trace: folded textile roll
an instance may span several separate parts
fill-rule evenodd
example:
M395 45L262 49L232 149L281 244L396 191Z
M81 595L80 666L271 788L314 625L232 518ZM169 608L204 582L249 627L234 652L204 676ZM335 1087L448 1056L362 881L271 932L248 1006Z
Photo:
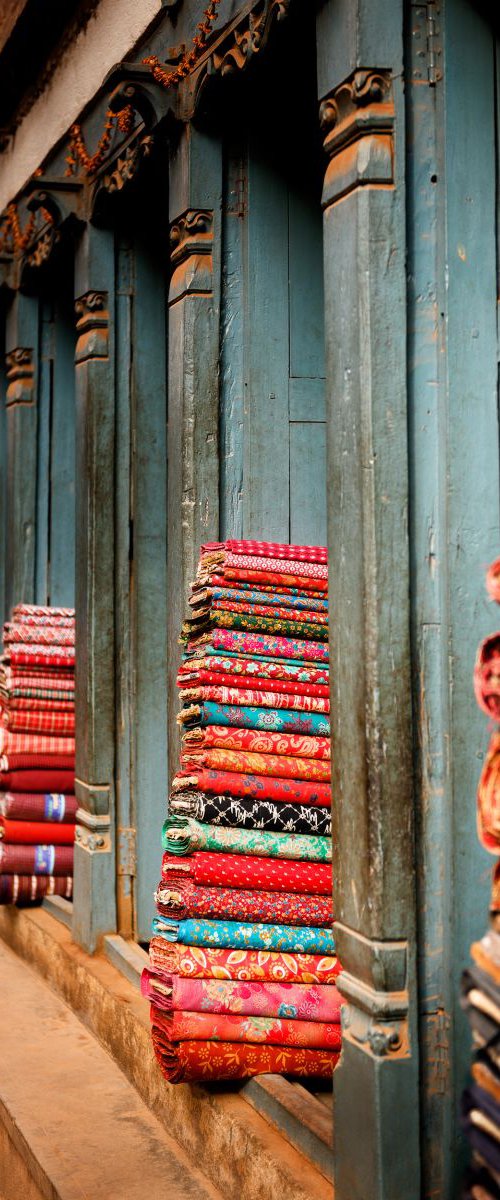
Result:
M164 854L162 861L162 878L167 884L190 877L199 885L232 887L330 896L332 891L332 873L330 865L309 861L300 861L244 855L197 851L185 858Z
M194 884L192 880L188 879L169 887L161 881L155 894L158 911L161 915L177 919L200 918L250 922L258 919L265 923L286 924L296 926L324 926L333 924L333 904L330 897L250 890L221 887L205 887Z
M316 713L308 713L295 710L223 704L207 700L202 703L189 705L180 712L177 718L178 723L186 727L202 727L210 725L242 727L250 729L326 737L330 736L330 723L327 715Z
M479 1162L467 1171L465 1176L464 1189L462 1200L500 1200L500 1185L493 1178L488 1169Z
M329 686L329 674L327 668L312 663L304 664L275 658L263 659L248 658L227 654L223 655L217 651L210 652L209 647L205 656L187 658L181 663L177 679L179 686L183 686L183 679L200 670L221 672L235 676L250 676L262 680Z
M23 760L28 760L26 764L22 761L16 767L11 759L1 758L0 787L15 794L26 792L30 794L57 794L74 795L74 765L69 769L59 768L59 759L63 756L51 756L51 761L44 766L44 760L37 756L22 755L16 757ZM56 766L52 761L52 757L56 758ZM30 765L34 759L34 766ZM62 761L66 761L65 755Z
M245 797L239 798L226 795L213 796L203 793L193 791L173 793L169 801L169 811L176 816L189 816L203 823L220 826L254 829L261 829L331 837L332 828L330 811L324 807L256 799Z
M181 770L175 777L172 784L172 794L195 789L208 794L229 794L236 797L263 798L289 803L324 806L330 809L331 803L331 789L329 784L304 780L299 781L271 776L261 776L211 769L202 768L195 771Z
M202 546L198 575L202 576L206 569L210 569L215 564L223 566L225 574L229 568L244 568L254 570L258 572L277 571L281 574L282 571L291 572L298 576L308 576L327 581L328 573L327 559L317 560L305 560L301 555L294 559L287 556L285 566L282 552L278 555L258 554L241 550L234 552L225 544L221 543L217 549L211 548L206 550Z
M21 907L28 906L42 901L45 896L57 895L67 899L71 899L73 881L71 876L55 878L51 876L6 874L0 874L0 905L12 904Z
M186 750L216 747L260 753L309 758L331 762L331 746L330 739L326 737L314 737L305 735L280 733L264 730L246 729L237 727L209 725L202 728L187 729L183 736L182 745Z
M293 698L288 694L271 691L260 690L256 688L248 689L237 687L227 687L208 685L203 685L194 687L180 689L180 696L184 703L202 703L206 701L213 701L219 704L234 705L255 708L266 708L291 710L295 713L315 713L328 714L330 710L329 698L294 694Z
M154 936L159 936L173 942L179 942L193 946L207 946L237 949L259 949L278 950L285 952L324 955L333 955L335 948L333 935L330 929L223 921L194 920L175 921L171 919L157 917L153 919L152 927Z
M204 580L197 580L192 586L192 592L199 594L204 590L208 592L213 588L253 591L257 589L259 593L265 593L272 596L276 595L283 596L310 598L328 604L324 581L313 580L314 587L309 587L307 579L296 579L296 583L291 585L280 582L272 583L256 572L256 581L252 581L245 578L231 577L224 573L218 573L216 569L204 575Z
M304 1021L299 1019L273 1018L239 1014L220 1014L172 1010L166 1011L152 1006L151 1023L173 1042L189 1040L210 1040L214 1042L242 1042L319 1049L339 1050L341 1042L340 1024L315 1021Z
M67 607L52 607L20 603L13 608L12 616L13 622L21 622L39 618L44 622L57 624L60 620L63 624L68 620L74 623L75 619L75 609Z
M4 663L0 663L0 691L5 695L24 694L30 690L43 693L54 690L58 692L69 693L74 697L74 672L66 668L58 670L44 668L10 667Z
M477 702L479 706L485 713L496 721L500 721L500 633L496 633L483 640L478 649L474 670L474 689Z
M484 848L497 855L499 854L500 840L500 733L494 733L491 737L478 785L477 798L477 824L478 836Z
M312 641L325 644L328 640L328 629L323 624L319 625L283 618L273 618L245 613L212 609L208 618L202 622L201 628L209 630L214 629L242 630L252 633L262 633L266 635L275 635L293 638L307 638ZM197 636L198 628L195 620L191 618L183 624L181 632L181 641L189 641Z
M38 713L46 711L51 712L74 713L75 707L72 693L61 692L58 698L50 699L44 694L43 699L35 696L11 696L7 702L2 697L2 707L6 717L14 713L18 715L25 712L33 712Z
M222 747L194 749L186 748L181 754L181 767L187 770L199 767L232 771L245 774L259 774L299 780L330 782L331 776L330 761L288 756L283 754L278 755L257 753L241 750L235 751Z
M21 844L13 845L0 843L0 873L5 874L34 875L70 875L73 871L73 846L37 845L29 845Z
M184 1041L176 1044L168 1041L163 1031L153 1025L152 1032L153 1048L163 1073L170 1082L204 1081L224 1079L240 1079L263 1073L281 1073L293 1076L330 1078L339 1056L337 1052L255 1044L203 1041Z
M67 734L74 743L75 719L74 712L50 710L46 708L42 710L19 710L11 707L8 713L5 713L3 723L5 728L11 731L26 733L33 732L56 734L61 736Z
M77 809L77 802L74 796L54 793L21 793L7 792L0 794L0 814L13 820L30 821L40 821L74 823Z
M288 570L284 571L266 569L261 571L255 569L242 567L228 567L224 568L223 578L225 582L233 583L250 582L259 586L275 585L307 591L312 591L318 594L327 595L327 580L308 575L301 575L297 573L292 573ZM212 582L212 575L208 572L204 577L200 577L200 581Z
M5 622L3 629L3 642L6 647L19 644L34 645L38 647L52 646L63 647L74 647L75 641L75 630L73 624L68 626L60 624L43 624L17 623Z
M218 828L203 824L191 818L181 818L172 816L167 818L163 826L162 843L164 849L173 854L187 855L197 850L211 850L228 853L237 853L293 860L330 862L332 855L331 839L305 835L273 832L264 830L253 830Z
M64 824L46 821L35 822L24 820L16 820L0 817L0 840L5 844L24 844L37 845L45 843L52 845L71 845L74 840L74 826L70 824Z
M255 689L257 681L255 676L238 675L231 672L219 672L206 668L197 669L196 660L189 660L193 665L193 669L178 676L177 683L182 695L182 690L196 689L205 687L226 688L235 688L247 691ZM288 705L293 707L294 701L289 697L304 696L329 699L329 689L325 685L287 680L265 679L264 682L266 694L289 696Z
M341 970L338 960L335 956L310 954L248 949L238 950L223 948L198 947L169 942L163 937L153 936L150 945L150 960L152 968L166 975L177 975L183 978L240 980L282 983L327 984L331 986L337 978Z
M498 1108L481 1089L473 1087L464 1092L462 1099L462 1113L461 1124L473 1149L479 1154L486 1164L492 1168L496 1173L500 1172L500 1112Z
M203 606L199 606L193 613L192 620L200 620L205 614L223 612L230 612L244 615L250 614L278 621L293 622L294 627L298 625L307 626L306 631L301 635L309 637L311 632L309 626L314 625L322 626L328 629L328 609L322 611L306 606L302 609L298 609L296 600L293 608L278 601L271 605L269 601L263 604L245 598L238 600L228 591L224 597L211 596Z
M250 586L246 589L242 587L230 587L217 584L202 588L193 588L189 602L192 607L196 608L209 602L224 601L232 603L241 603L247 605L257 605L261 607L280 607L286 610L311 611L321 614L328 620L328 601L325 597L314 598L299 593L297 588L293 593L279 592L266 592Z
M209 646L218 651L234 651L246 656L262 655L267 657L316 662L325 664L329 662L328 646L322 643L293 639L281 636L272 636L261 633L250 633L234 630L221 629L213 629L210 634L203 635L196 639L196 648L202 649L205 655Z
M203 544L201 548L202 562L207 555L224 551L237 555L241 554L261 558L271 558L286 562L290 560L297 560L301 562L321 563L326 564L328 560L328 552L326 546L300 545L260 541L249 539L228 539L223 543L211 543Z
M158 973L146 967L141 975L141 993L163 1011L175 1010L216 1013L234 1013L247 1015L339 1023L342 999L335 986L288 983L257 982L222 980L211 978L205 980Z
M0 727L0 751L3 756L10 757L17 754L45 756L62 755L66 757L72 756L74 761L75 745L75 740L73 736L63 736L38 733L12 733Z
M66 667L74 672L75 658L74 646L10 644L8 648L8 656L11 666L46 667Z

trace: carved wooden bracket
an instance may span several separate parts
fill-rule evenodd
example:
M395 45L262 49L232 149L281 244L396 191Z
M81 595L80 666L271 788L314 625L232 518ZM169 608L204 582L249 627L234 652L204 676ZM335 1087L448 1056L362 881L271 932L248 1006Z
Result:
M76 815L75 842L83 849L92 854L96 853L111 852L110 814L98 815L89 813L84 808L78 807Z
M188 294L210 294L212 290L213 211L209 210L187 210L172 222L170 229L171 260L174 266L169 295L170 304L176 301Z
M409 1005L408 982L408 945L406 941L377 941L366 937L336 921L335 926L336 948L344 968L338 980L338 987L348 1004L342 1014L343 1032L346 1038L375 1057L390 1056L407 1057L410 1053L408 1013Z
M33 349L24 347L18 347L6 354L6 373L7 377L6 404L8 408L16 405L33 405L35 401L35 380L34 357Z
M202 55L196 67L178 86L178 117L185 122L191 119L199 103L201 93L209 82L218 77L223 77L243 71L258 54L267 46L273 26L287 15L292 0L254 0L225 27Z
M356 71L321 102L319 113L320 124L324 134L324 148L330 160L326 171L323 194L323 205L327 206L351 191L362 186L381 187L394 186L393 146L394 104L390 71L370 69Z
M121 191L128 182L132 181L138 172L142 161L150 155L154 138L150 135L146 135L130 145L121 153L117 157L112 169L103 175L100 181L100 187L110 194Z
M109 325L108 296L107 292L89 291L75 301L77 340L75 354L75 363L80 364L92 360L102 360L108 358L109 348Z

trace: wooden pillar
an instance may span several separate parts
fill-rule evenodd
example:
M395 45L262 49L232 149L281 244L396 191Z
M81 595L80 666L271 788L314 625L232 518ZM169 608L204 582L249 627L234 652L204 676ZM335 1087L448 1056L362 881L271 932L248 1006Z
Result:
M6 590L6 612L8 616L13 605L22 602L31 603L35 598L35 556L37 477L37 372L39 325L38 312L38 299L17 292L7 315L6 342L7 468Z
M87 225L76 251L75 268L76 350L76 713L77 740L75 789L79 803L74 885L75 891L73 937L88 950L93 952L103 932L114 931L116 922L114 820L114 741L115 717L114 654L114 577L115 503L114 499L115 409L115 366L113 321L109 319L114 301L114 235Z
M178 642L180 626L185 613L188 588L194 577L200 543L219 538L219 479L218 446L220 278L220 243L222 174L220 142L201 133L190 124L182 129L170 160L170 235L172 272L169 293L168 434L168 550L169 612L168 629L169 663L169 760L171 774L178 757L179 736L175 717L178 709L175 680L180 654Z
M335 1182L336 1200L416 1200L419 1194L418 1050L416 1021L415 914L410 676L406 360L404 132L402 6L367 0L331 0L318 16L318 76L321 122L328 159L323 192L325 276L328 472L328 527L330 554L335 939L344 970L340 985L344 998L342 1059L334 1078Z

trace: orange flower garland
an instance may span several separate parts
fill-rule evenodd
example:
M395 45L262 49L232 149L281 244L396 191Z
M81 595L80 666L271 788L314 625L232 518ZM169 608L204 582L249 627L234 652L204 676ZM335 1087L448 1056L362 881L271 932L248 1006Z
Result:
M205 20L196 25L199 32L193 37L191 49L184 54L179 63L174 69L168 70L163 66L156 55L151 55L143 59L143 64L149 66L156 82L166 89L176 85L192 70L206 45L207 40L217 16L220 0L211 0L204 12Z

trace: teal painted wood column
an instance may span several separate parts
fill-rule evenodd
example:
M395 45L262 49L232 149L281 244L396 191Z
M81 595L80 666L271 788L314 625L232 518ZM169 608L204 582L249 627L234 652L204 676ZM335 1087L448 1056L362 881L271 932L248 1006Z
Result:
M408 485L407 455L404 128L402 7L365 0L337 0L324 6L318 18L318 79L321 123L328 162L323 191L324 231L328 473L328 527L330 558L332 690L334 897L336 945L345 970L339 984L345 999L342 1059L334 1077L335 1200L416 1200L420 1196L415 912L409 616Z
M75 791L79 802L75 860L73 937L89 951L94 951L102 934L116 928L114 817L115 689L114 674L115 408L115 372L114 329L110 314L114 301L114 239L111 233L87 225L77 248L75 261L76 365L76 772Z
M170 236L172 272L169 291L168 356L168 582L169 757L171 773L178 759L179 737L176 719L178 700L175 678L180 657L179 632L185 614L188 589L195 575L200 543L219 538L219 355L222 171L221 144L188 124L181 130L170 160Z
M37 299L17 291L7 314L6 329L7 494L6 560L5 576L6 586L6 612L8 616L13 605L21 602L32 603L35 598L35 553L37 486L37 378L39 327L39 305Z

